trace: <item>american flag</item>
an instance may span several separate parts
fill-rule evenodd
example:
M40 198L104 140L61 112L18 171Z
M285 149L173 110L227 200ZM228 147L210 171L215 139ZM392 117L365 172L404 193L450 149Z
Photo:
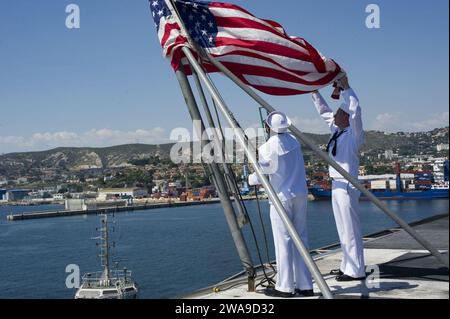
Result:
M198 45L223 64L245 83L265 93L273 95L288 95L305 94L324 87L336 81L341 69L337 63L324 57L304 39L296 37L290 37L285 31L281 25L273 21L260 19L238 6L226 3L185 0L173 0L174 3L191 38ZM191 74L187 61L180 47L187 46L195 52L183 35L177 21L172 15L164 0L150 0L150 5L155 24L165 57L169 58L175 71L181 66L185 66L186 74ZM208 72L218 71L206 61L202 61L203 65Z

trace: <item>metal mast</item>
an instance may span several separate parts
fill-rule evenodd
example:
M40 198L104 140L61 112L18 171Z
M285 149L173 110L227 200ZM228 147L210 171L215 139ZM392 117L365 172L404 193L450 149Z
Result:
M212 178L218 192L229 228L237 250L242 264L248 275L249 281L249 290L254 290L253 280L255 273L252 260L244 237L236 219L236 215L228 192L226 183L217 163L213 162L207 166L212 174ZM197 135L202 137L205 130L205 126L203 121L187 77L181 68L176 73L177 78L192 120L200 124L201 125L195 125ZM207 142L201 138L202 144Z
M101 254L100 255L102 263L102 266L104 266L104 274L105 278L104 279L107 285L109 285L110 281L110 254L109 239L109 235L107 215L105 213L103 216L102 214L100 233L101 234L100 239Z

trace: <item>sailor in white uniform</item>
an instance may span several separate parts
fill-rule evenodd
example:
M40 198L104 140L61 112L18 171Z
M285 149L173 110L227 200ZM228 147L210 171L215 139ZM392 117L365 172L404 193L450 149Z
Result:
M288 132L291 122L282 112L273 112L266 121L266 130L270 129L272 135L268 141L259 148L259 163L265 174L269 175L270 182L304 244L308 246L308 237L306 221L307 211L307 186L303 155L300 143ZM305 296L314 296L311 275L278 213L271 202L270 212L277 266L277 282L275 288L267 288L264 294L274 297L292 297L296 295ZM249 176L249 184L253 186L261 184L255 173Z
M332 181L332 203L334 215L343 253L343 258L339 269L332 270L331 274L336 275L336 280L341 281L361 280L365 278L365 268L363 246L359 215L359 202L360 192L330 165L329 172ZM349 86L346 75L338 84L342 90L344 102L335 115L319 92L314 92L312 96L316 109L329 126L333 135L328 144L327 151L332 158L353 177L358 178L359 166L359 151L364 142L364 134L359 101L354 91Z

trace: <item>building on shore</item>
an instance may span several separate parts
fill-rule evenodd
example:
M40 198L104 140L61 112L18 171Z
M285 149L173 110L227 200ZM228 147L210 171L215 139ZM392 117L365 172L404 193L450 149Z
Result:
M8 201L17 201L26 199L31 191L32 190L26 189L12 189L6 191L6 198L4 198Z
M65 195L60 193L57 193L52 195L53 200L63 200L65 199Z
M148 197L148 195L149 195L147 190L142 188L110 188L106 189L99 189L98 191L97 200L103 201L113 199L117 199L132 198L132 199Z
M444 151L448 151L449 149L449 145L448 143L446 144L438 144L436 147L437 151L439 152Z
M99 201L91 199L65 199L65 211L84 211L104 209L111 208L125 207L129 204L127 200L117 200Z

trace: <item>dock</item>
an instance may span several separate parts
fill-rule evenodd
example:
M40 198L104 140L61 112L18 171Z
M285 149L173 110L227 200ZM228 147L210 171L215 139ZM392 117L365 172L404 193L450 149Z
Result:
M151 203L143 205L138 205L107 207L98 209L82 210L67 210L53 211L31 212L7 215L7 221L13 221L48 218L63 217L83 215L93 215L109 213L128 212L132 211L151 210L163 208L194 206L220 203L220 199L207 199L209 200L197 201L179 202L157 203Z
M364 237L365 247L365 255L368 277L365 281L344 282L337 282L329 272L339 267L342 254L339 243L311 251L317 265L328 285L335 299L449 299L449 269L443 265L403 230L398 228L394 228ZM214 285L182 297L186 299L270 299L262 293L264 288L258 287L255 292L248 292L247 279L243 272ZM449 238L449 213L433 217L411 224L414 229L448 258ZM290 298L287 300L298 299L317 299L322 298L319 288L314 284L315 297L305 298ZM262 279L262 272L258 271L257 283Z

